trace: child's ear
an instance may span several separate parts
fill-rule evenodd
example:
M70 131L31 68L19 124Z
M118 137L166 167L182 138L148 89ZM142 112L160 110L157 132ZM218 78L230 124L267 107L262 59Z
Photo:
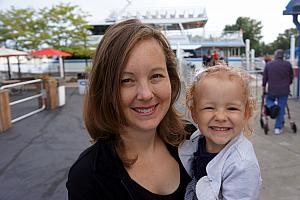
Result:
M252 115L249 111L250 110L246 110L244 116L246 120L249 120L250 119Z
M191 115L194 122L197 123L197 115L194 107L192 107L191 110Z
M245 106L245 112L244 116L246 120L249 120L251 118L253 114L253 110L249 102L247 102Z

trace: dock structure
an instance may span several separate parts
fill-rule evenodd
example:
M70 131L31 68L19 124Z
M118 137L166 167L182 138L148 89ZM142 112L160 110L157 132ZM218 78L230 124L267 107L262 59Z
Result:
M68 169L77 158L82 151L90 145L88 134L84 126L82 115L83 96L78 94L78 88L74 87L73 88L67 87L66 105L52 110L46 110L16 123L13 127L0 134L0 200L14 200L18 199L27 200L39 199L40 200L60 200L67 199L67 192L65 186L67 178ZM288 125L284 128L284 133L280 135L274 135L271 129L269 135L265 135L259 124L259 116L258 114L253 123L254 133L252 139L255 149L261 167L263 183L260 200L292 200L299 199L300 193L300 133L293 134ZM299 128L300 114L300 101L292 98L289 102L292 117L296 122ZM177 102L177 106L180 111L184 113L185 109L183 102ZM13 110L12 115L19 111ZM272 128L273 120L270 124ZM181 97L185 97L183 93Z
M205 26L208 20L207 12L205 7L185 7L177 8L179 7L143 8L129 8L131 2L119 11L112 11L108 17L100 21L91 23L91 30L92 34L89 38L89 42L92 44L96 44L100 42L104 34L108 27L123 20L132 19L138 19L142 22L158 29L164 33L175 52L179 43L182 49L188 53L190 53L190 57L196 57L200 58L204 55L208 55L214 51L223 52L226 58L233 57L241 57L241 49L245 47L245 44L243 40L243 35L242 31L219 31L219 33L206 33Z

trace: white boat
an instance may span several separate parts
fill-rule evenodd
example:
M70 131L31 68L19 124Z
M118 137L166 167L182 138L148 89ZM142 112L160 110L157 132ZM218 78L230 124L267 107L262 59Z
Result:
M245 48L245 44L243 40L243 35L241 31L233 32L226 32L218 35L212 34L206 34L205 30L205 26L208 20L205 7L194 8L189 7L183 8L159 8L143 9L129 8L131 3L129 0L128 3L124 8L119 11L112 11L110 15L105 19L99 22L91 23L93 36L89 39L93 43L98 43L109 26L120 21L133 18L139 19L144 23L151 25L162 30L168 39L175 52L180 44L180 49L185 51L184 57L194 58L202 62L202 56L213 52L215 51L222 52L229 62L236 62L241 63L241 48Z

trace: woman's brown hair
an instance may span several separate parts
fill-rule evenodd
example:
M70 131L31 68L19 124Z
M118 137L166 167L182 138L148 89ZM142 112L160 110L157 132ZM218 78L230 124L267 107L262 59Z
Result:
M127 125L126 119L120 105L120 77L123 69L127 62L130 53L134 47L139 41L153 38L158 41L164 52L166 60L167 70L170 78L172 91L171 94L171 106L160 124L157 131L162 140L167 143L173 145L177 145L183 141L184 137L184 132L181 120L174 106L174 103L178 97L180 92L180 80L176 70L177 65L175 56L165 36L159 31L150 26L146 25L135 19L131 19L115 24L108 29L101 40L98 46L95 54L84 105L84 119L86 127L91 137L95 141L105 139L112 139L117 149L121 149L122 142L120 138L119 132L122 126Z

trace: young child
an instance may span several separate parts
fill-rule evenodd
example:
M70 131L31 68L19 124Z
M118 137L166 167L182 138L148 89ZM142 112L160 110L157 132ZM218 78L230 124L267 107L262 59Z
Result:
M253 114L255 107L255 103L251 95L247 74L241 70L222 65L218 65L209 68L198 74L187 95L187 104L194 121L198 126L198 130L191 135L190 139L185 141L181 146L179 150L179 155L185 168L193 178L187 188L185 198L187 200L193 199L204 200L218 199L235 200L255 200L259 198L260 188L262 182L259 165L251 142L245 137L250 135L249 121Z

